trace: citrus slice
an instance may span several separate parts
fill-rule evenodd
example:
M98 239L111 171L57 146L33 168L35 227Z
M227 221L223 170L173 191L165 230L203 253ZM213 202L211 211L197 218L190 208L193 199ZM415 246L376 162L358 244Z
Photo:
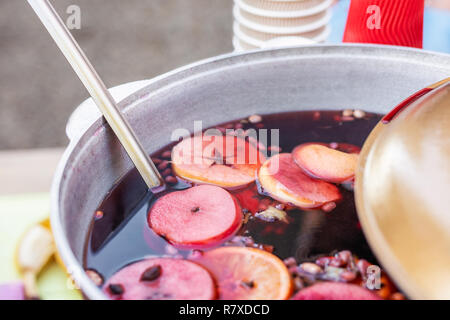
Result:
M184 139L172 149L172 167L176 175L186 180L198 183L212 184L223 187L229 188L247 185L255 180L257 171L265 159L256 146L242 139L235 136L211 136L201 135Z
M224 300L281 300L290 298L292 290L292 281L288 270L282 261L274 255L260 249L244 247L220 247L196 256L194 261L205 267L214 277L218 286L218 298Z

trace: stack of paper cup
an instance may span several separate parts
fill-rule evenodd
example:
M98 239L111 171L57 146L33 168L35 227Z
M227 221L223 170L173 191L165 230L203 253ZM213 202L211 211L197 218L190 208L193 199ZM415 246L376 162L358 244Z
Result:
M330 32L329 22L331 17L331 13L329 9L334 0L234 0L235 4L233 11L235 21L233 27L234 36L233 40L233 44L236 51L241 51L278 46L284 46L316 43L323 42L327 39Z

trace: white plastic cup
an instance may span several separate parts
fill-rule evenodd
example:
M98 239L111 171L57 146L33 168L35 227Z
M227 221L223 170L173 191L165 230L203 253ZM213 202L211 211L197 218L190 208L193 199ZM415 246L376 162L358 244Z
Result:
M236 5L248 12L260 16L278 18L295 18L313 15L325 10L331 6L333 0L301 0L303 1L295 0L235 0Z
M302 37L294 36L287 36L285 37L278 37L265 42L263 46L261 47L262 49L273 48L288 47L304 45L309 45L316 44L316 42L310 39Z
M256 38L246 33L243 29L239 24L235 22L233 26L234 38L238 40L239 47L245 50L249 50L259 48L263 48L272 47L277 45L282 46L286 46L288 45L293 46L298 45L311 44L323 42L327 39L330 33L331 28L327 26L319 33L313 37L308 37L304 34L286 35L268 34L264 37Z
M233 38L233 46L235 51L237 52L241 52L246 51L259 49L260 48L251 45L240 39L238 39L235 35Z
M261 32L266 33L286 35L290 35L309 32L320 28L328 24L331 18L331 12L327 9L315 15L302 18L284 19L286 18L273 18L257 16L243 10L236 5L233 10L234 19L242 25L250 29Z
M234 22L233 29L235 34L242 34L247 37L252 38L256 40L263 41L268 41L274 38L283 37L288 35L267 33L261 32L251 29L239 24L240 23ZM321 42L326 40L330 32L330 27L326 25L315 30L303 33L289 34L290 36L294 36L306 38L311 39L318 42Z

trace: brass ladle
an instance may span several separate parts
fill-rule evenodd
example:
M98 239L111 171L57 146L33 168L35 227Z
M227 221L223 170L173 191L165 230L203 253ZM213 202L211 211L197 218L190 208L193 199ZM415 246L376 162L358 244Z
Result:
M450 77L418 92L404 101L381 121L370 134L361 151L355 183L355 198L359 218L368 241L383 266L410 298L417 299L450 299Z

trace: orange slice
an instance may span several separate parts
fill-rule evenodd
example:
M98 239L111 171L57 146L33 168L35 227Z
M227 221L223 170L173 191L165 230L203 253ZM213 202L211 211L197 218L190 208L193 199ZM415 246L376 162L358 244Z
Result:
M218 286L218 291L219 299L226 300L284 300L289 298L292 292L292 281L288 270L282 261L274 255L260 249L243 247L222 247L206 252L199 256L196 256L193 260L207 269L214 277Z

